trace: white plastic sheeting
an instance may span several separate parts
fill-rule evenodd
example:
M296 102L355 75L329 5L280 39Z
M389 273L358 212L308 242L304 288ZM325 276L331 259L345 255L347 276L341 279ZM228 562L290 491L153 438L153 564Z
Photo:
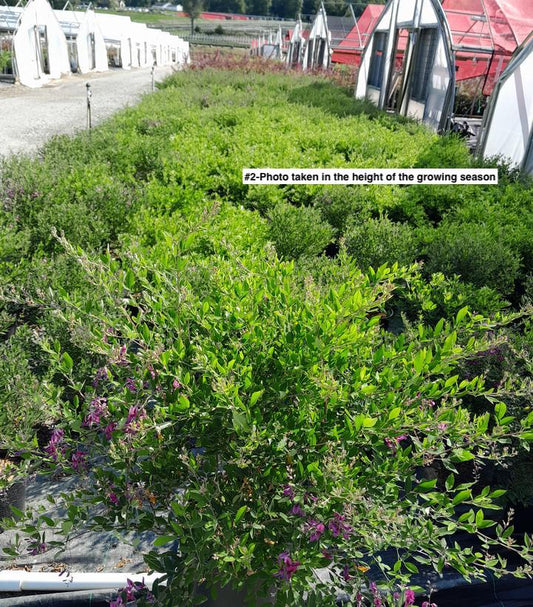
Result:
M286 66L291 67L302 63L305 40L303 36L303 29L301 19L298 19L292 31L287 53L286 58Z
M485 114L478 146L479 153L485 157L499 156L528 173L533 174L533 35L519 48L503 73L492 94Z
M382 109L391 109L403 115L411 116L423 121L436 130L444 130L453 106L455 79L455 69L451 47L451 38L446 17L438 0L389 0L371 35L364 52L354 94L358 98L369 98Z
M77 71L83 74L93 71L101 72L108 70L108 62L105 42L101 30L97 23L94 11L88 8L85 12L66 10L58 10L54 11L68 42L71 67L72 71Z
M49 3L45 0L29 0L25 7L11 7L11 23L15 25L12 34L12 45L14 57L14 65L16 78L22 84L29 87L39 87L53 79L57 79L70 72L67 42L59 23ZM16 24L13 22L17 14Z
M29 0L25 7L0 6L0 41L2 50L11 50L13 55L12 61L14 76L21 84L31 87L38 87L73 71L84 73L107 70L109 65L125 68L175 64L181 66L190 63L189 44L178 37L156 29L148 29L146 25L132 22L130 17L96 13L89 9L85 12L64 10L54 11L47 0Z
M326 11L322 3L313 23L305 49L303 61L303 70L319 68L326 69L330 66L332 49L331 48L331 35L328 28Z

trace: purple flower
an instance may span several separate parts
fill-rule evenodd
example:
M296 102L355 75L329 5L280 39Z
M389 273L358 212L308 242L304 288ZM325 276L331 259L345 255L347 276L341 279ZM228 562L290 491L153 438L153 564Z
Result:
M114 430L115 430L117 425L116 422L111 422L107 424L107 425L104 429L104 435L107 440L109 440L112 438L112 434Z
M135 393L137 390L137 388L133 379L131 378L127 378L125 382L125 386L130 392Z
M321 552L323 556L323 557L330 561L333 560L333 556L332 555L328 550L324 549L323 548Z
M439 430L445 432L448 427L448 423L444 422L442 422L438 424L438 428Z
M334 537L338 537L342 535L343 539L348 539L353 529L352 526L345 522L345 516L335 513L333 519L328 522L328 527Z
M346 564L345 564L341 573L341 575L343 578L345 582L347 582L351 579L351 575L349 573L349 566Z
M107 369L104 365L104 367L98 369L96 373L92 383L94 387L97 387L101 381L105 380L108 376L107 373Z
M288 498L292 500L295 496L294 490L288 485L284 485L283 490L283 496Z
M108 412L106 398L102 397L97 397L92 400L90 405L89 412L84 420L82 425L90 427L94 425L99 425L101 418L106 416Z
M301 563L297 561L293 561L290 556L289 552L282 552L278 557L277 562L278 560L279 570L274 575L279 578L286 581L290 581L292 577L297 570Z
M410 589L406 589L404 595L404 603L405 607L407 607L413 605L415 601L415 595L414 591Z
M318 521L314 520L310 520L305 523L305 530L310 533L309 540L312 542L319 541L320 538L325 531L325 525Z
M86 469L87 465L86 454L78 449L72 454L71 459L71 464L75 471L80 471Z
M375 582L371 582L369 586L372 594L374 595L379 594L377 586Z
M182 386L180 382L176 379L174 379L172 383L173 390L177 390L181 388Z
M295 504L292 508L290 512L291 514L295 516L304 517L305 515L305 513L300 504Z
M114 505L118 505L119 501L118 497L117 496L114 492L110 492L108 495L109 501Z
M435 603L431 603L428 601L424 601L421 606L422 607L437 607L437 604Z
M46 543L42 542L32 542L28 547L27 549L30 555L35 556L43 553L47 551L47 547Z
M59 444L61 443L64 436L64 430L59 428L58 428L53 431L50 440L48 444L45 448L45 450L51 457L55 462L57 459L58 451L57 449Z
M117 598L109 603L109 607L123 607L124 605L123 601L121 596L118 596Z
M152 379L155 380L156 378L156 373L152 365L149 365L148 368L148 372L149 370Z
M124 430L127 434L135 434L138 429L138 422L147 417L146 413L142 406L135 405L130 407L127 418L125 423Z

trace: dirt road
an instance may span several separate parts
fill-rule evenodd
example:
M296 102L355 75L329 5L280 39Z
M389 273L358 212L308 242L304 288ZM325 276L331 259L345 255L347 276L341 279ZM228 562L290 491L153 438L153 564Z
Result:
M7 155L11 153L35 153L44 142L55 134L72 134L81 129L85 129L87 121L87 106L86 83L90 83L92 93L91 104L93 125L108 117L121 108L135 104L143 94L150 93L152 84L151 67L142 69L122 70L115 69L105 73L85 75L73 75L39 89L31 89L18 85L0 84L0 155ZM160 80L173 72L171 67L156 67L155 72L155 81Z

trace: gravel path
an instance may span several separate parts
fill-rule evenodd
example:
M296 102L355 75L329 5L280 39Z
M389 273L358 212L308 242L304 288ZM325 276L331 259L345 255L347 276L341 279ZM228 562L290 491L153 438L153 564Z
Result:
M11 153L35 153L44 142L55 134L72 134L81 129L86 128L87 115L86 102L86 83L90 82L92 93L92 121L94 125L126 106L135 104L143 94L151 93L151 67L142 69L124 70L115 69L104 73L85 75L74 75L38 89L31 89L18 85L0 83L0 155L7 155ZM172 67L157 67L155 71L156 82L172 73Z

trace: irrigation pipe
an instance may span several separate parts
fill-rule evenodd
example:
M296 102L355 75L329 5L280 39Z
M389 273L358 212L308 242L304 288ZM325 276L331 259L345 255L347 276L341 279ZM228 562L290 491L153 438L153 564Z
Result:
M116 590L126 587L128 579L134 582L143 582L150 590L156 579L163 575L154 573L149 575L128 573L95 573L67 572L61 574L54 572L31 572L16 570L5 570L0 572L0 592L47 591L54 592L72 590Z

